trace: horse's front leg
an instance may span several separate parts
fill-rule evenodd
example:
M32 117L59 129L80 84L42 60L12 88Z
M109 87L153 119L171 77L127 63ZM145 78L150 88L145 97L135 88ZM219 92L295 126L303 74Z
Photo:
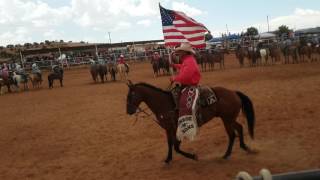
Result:
M170 163L171 160L172 162L172 153L173 139L171 134L167 129L166 133L167 137L168 149L167 159L166 157L165 163Z
M60 82L60 86L63 87L63 79L61 77Z
M180 148L181 141L178 141L175 137L174 147L175 151L180 154L187 158L189 158L194 160L198 160L198 158L196 154L193 154L182 151Z

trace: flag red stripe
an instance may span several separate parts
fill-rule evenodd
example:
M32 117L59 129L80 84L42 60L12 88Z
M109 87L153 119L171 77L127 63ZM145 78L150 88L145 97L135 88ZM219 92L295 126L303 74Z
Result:
M188 24L190 23L186 24L174 24L175 27L201 27L203 26L198 26L197 24L196 26L193 24Z
M170 47L176 46L182 44L179 42L168 42L164 44L167 46L172 46ZM206 47L206 45L204 44L201 44L197 45L193 45L193 48L200 49L202 49Z
M163 33L174 32L181 32L183 34L193 34L197 33L206 32L206 30L201 30L187 31L180 31L176 29L166 29L168 30L163 30Z
M187 38L183 36L164 36L165 39L187 39L189 41L195 41L204 40L204 36L200 36L191 38Z

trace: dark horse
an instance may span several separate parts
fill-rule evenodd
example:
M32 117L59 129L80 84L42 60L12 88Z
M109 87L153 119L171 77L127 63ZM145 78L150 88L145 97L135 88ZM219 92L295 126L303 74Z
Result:
M224 55L225 53L229 54L229 51L226 49L211 49L207 50L204 50L199 52L201 58L200 61L201 66L202 70L202 71L206 71L206 64L208 64L209 70L209 71L213 71L214 69L214 65L215 63L219 63L220 65L220 69L222 69L225 67L224 64Z
M244 94L238 91L233 91L220 87L214 87L216 88L211 88L215 93L217 97L217 102L207 106L201 106L198 111L201 116L197 120L199 128L200 127L215 117L220 117L223 121L224 126L229 138L229 142L227 150L222 158L227 158L231 155L232 149L236 135L240 140L240 147L248 152L252 152L245 143L243 135L243 126L236 121L241 108L246 117L249 129L249 133L252 139L254 136L254 131L255 117L253 105L250 99ZM175 109L175 104L171 92L163 90L145 83L132 84L130 80L128 83L129 91L127 97L127 114L131 115L137 112L142 111L139 107L140 103L144 101L155 115L158 123L166 132L168 147L168 153L165 162L168 163L172 160L172 148L173 146L176 152L188 158L197 160L197 156L183 151L180 148L180 141L178 141L176 137L178 113Z
M109 72L110 76L111 74L111 79L114 81L116 81L116 77L117 69L116 64L112 62L108 62L107 64L107 68Z
M237 58L239 61L240 67L244 67L244 61L245 57L249 56L248 55L248 50L244 47L243 47L240 45L238 45L235 53Z
M92 77L95 83L96 81L97 83L97 78L99 74L100 78L100 79L103 84L104 82L105 77L107 77L107 67L106 65L98 64L92 64L90 68L90 72Z
M2 93L2 86L7 86L8 91L10 94L11 90L11 85L13 85L17 86L17 82L14 81L11 74L13 73L11 72L5 73L1 71L0 72L0 91L1 91L0 93Z
M60 68L58 68L53 72L48 75L48 80L49 88L53 88L53 84L54 80L59 80L60 82L60 86L63 87L63 76L64 72L62 68L58 67Z

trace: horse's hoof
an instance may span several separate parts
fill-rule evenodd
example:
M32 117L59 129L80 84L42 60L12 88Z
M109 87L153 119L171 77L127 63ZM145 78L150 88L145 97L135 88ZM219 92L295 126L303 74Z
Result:
M166 159L164 162L167 164L171 164L169 163L173 160L171 159Z
M195 154L193 154L193 158L192 159L196 161L198 161L199 160L197 155Z
M231 155L225 155L221 158L227 160L230 156Z

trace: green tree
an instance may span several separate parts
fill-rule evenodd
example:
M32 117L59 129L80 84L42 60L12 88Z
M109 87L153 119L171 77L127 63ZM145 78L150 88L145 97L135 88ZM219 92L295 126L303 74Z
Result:
M210 30L209 32L205 34L205 41L208 41L212 39L213 37L211 34Z
M259 33L257 28L253 27L251 27L247 28L247 30L246 35L253 36L258 35L258 33Z
M281 35L285 34L288 35L290 31L289 27L285 25L282 25L278 27L278 34Z

